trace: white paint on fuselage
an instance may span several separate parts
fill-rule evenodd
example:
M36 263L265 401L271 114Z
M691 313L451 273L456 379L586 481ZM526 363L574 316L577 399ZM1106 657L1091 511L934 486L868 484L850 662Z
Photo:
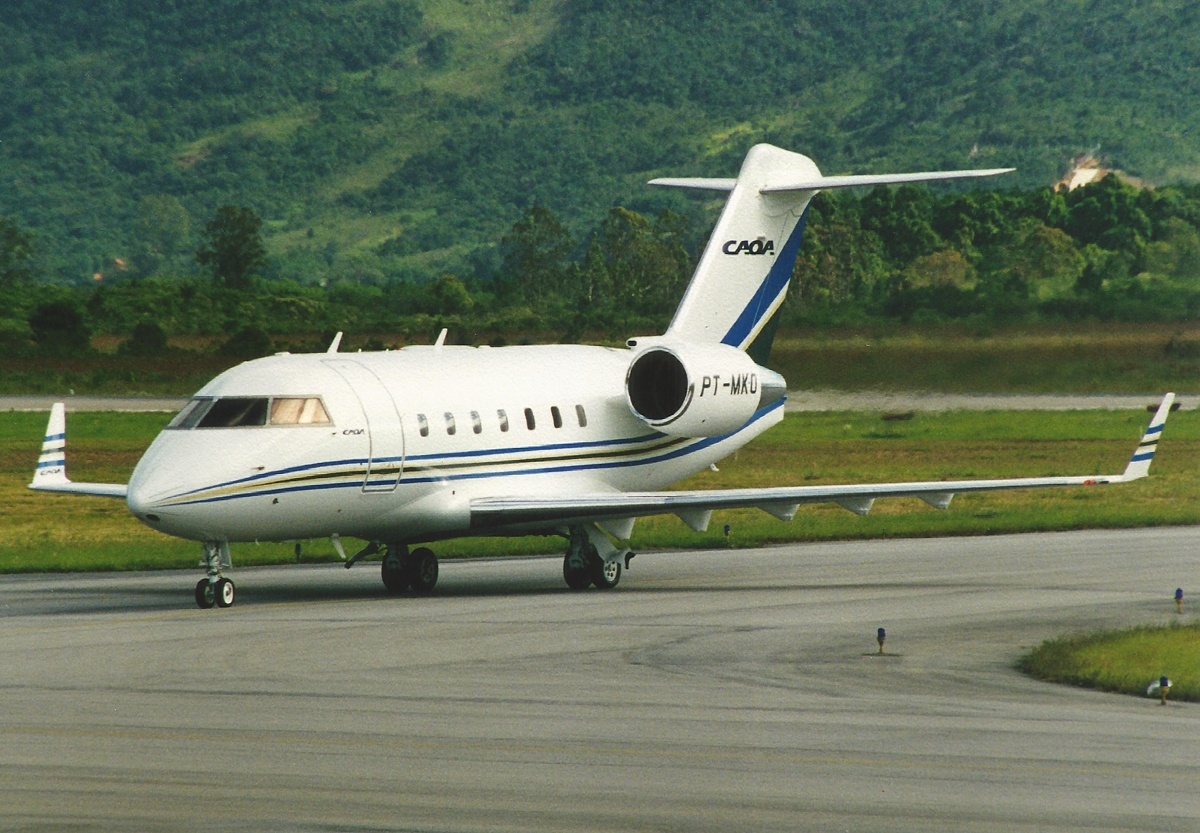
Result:
M662 489L718 461L782 419L782 401L727 437L698 440L670 438L652 431L629 411L624 394L625 375L634 352L623 349L568 345L506 347L413 347L381 353L279 355L244 363L214 378L197 396L321 396L331 424L164 430L149 448L130 479L128 501L131 511L154 529L194 540L275 540L340 535L376 540L412 542L464 534L469 528L469 500L474 497L562 495ZM329 362L356 362L386 386L400 419L389 424L369 423L356 391ZM391 465L402 452L403 468L397 487L386 491L363 491L371 447L392 450ZM583 406L587 424L580 427L575 406ZM557 406L563 425L555 428L551 408ZM507 413L508 431L501 431L499 409ZM454 416L455 434L447 433L447 412ZM427 420L428 436L421 436L418 415ZM536 427L528 429L525 409L532 410ZM471 412L479 414L481 430L475 434Z

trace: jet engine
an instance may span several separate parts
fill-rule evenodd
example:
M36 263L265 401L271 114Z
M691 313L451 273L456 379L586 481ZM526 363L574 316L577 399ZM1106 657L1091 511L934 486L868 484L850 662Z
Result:
M779 400L786 394L785 382L779 374L757 365L746 353L727 345L655 344L639 352L629 366L626 379L626 398L631 411L648 426L670 436L691 437L718 436L739 429L760 408Z

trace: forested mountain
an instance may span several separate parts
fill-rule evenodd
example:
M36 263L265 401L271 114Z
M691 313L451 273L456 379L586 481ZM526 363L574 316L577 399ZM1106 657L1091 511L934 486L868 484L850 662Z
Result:
M533 205L543 206L569 230L579 258L615 203L651 216L666 208L695 218L685 235L693 251L715 205L642 187L655 174L732 176L749 145L765 140L812 156L826 173L1011 165L1020 171L1001 187L1044 185L1063 175L1073 155L1097 147L1104 161L1159 185L1200 179L1200 8L1186 2L995 0L564 0L107 0L6 0L0 19L0 214L32 233L42 275L66 282L194 272L201 231L220 205L245 205L264 217L270 275L306 282L429 280L448 272L487 278L502 263L501 237Z

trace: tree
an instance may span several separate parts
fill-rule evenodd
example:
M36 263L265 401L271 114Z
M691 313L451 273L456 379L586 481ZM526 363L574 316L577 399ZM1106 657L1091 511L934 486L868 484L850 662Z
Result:
M191 233L191 216L176 197L168 195L145 195L139 200L137 214L133 223L134 239L131 250L133 269L138 276L148 276L159 272L172 258L185 253Z
M32 265L33 239L31 235L23 231L12 221L0 215L0 286L8 286L29 280L34 272Z
M1085 258L1079 252L1070 236L1060 230L1040 225L1033 229L1021 243L1013 247L1009 254L1011 276L1028 288L1031 296L1039 301L1065 297L1072 294L1087 265Z
M85 322L81 310L67 299L40 304L31 314L28 321L35 342L43 349L58 353L73 353L84 352L90 348L90 331Z
M571 236L565 227L555 219L547 209L538 204L527 210L502 238L500 271L505 289L520 301L540 306L559 297L562 291L566 269L565 262L574 246Z
M901 267L924 255L930 254L942 247L941 240L933 228L932 198L927 190L905 185L893 190L883 186L876 186L861 202L861 228L877 233L883 241L885 250L895 266Z
M136 356L161 356L168 348L168 337L166 332L159 324L152 321L141 321L134 327L130 339L120 345L120 350L125 353Z
M211 270L215 281L230 289L245 289L249 287L252 276L267 263L267 253L260 234L262 220L251 208L226 205L217 209L214 219L206 225L203 244L196 254L197 261L203 266Z
M473 306L474 302L462 281L452 274L446 274L439 278L431 287L431 293L441 314L446 315L464 314L470 311Z
M599 238L605 257L613 295L612 299L618 309L645 314L669 311L678 301L691 270L690 258L683 243L687 222L686 218L667 211L660 213L653 223L637 212L616 206L610 210L600 229Z

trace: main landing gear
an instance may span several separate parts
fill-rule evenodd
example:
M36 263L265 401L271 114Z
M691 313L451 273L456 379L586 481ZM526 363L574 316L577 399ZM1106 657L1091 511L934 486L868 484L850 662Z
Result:
M202 609L209 609L213 607L228 608L235 602L235 584L229 579L221 576L221 570L232 566L229 548L227 542L204 542L204 554L200 565L206 567L207 577L198 582L195 589L195 598L198 606Z
M384 585L389 592L395 594L402 593L409 589L418 594L430 593L436 584L438 576L438 562L434 553L428 548L420 547L410 552L405 544L390 544L382 561L381 574Z
M601 589L612 589L619 583L622 573L622 553L627 564L633 553L627 551L619 551L599 532L593 537L584 526L573 526L570 531L570 545L564 557L563 572L565 582L572 590L584 590L591 586ZM600 540L600 545L607 551L602 555L595 539Z

